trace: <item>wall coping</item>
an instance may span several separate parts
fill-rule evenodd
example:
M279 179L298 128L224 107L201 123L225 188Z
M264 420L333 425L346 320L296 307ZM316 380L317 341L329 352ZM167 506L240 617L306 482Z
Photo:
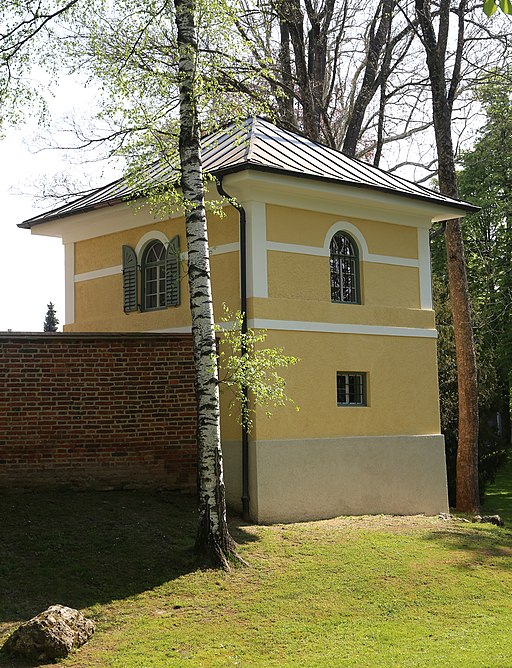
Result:
M169 340L192 339L192 333L161 333L139 332L0 332L0 342L12 340L18 341L29 340L48 340L61 338L68 340L78 339L79 340L97 340L101 339L106 340L151 339L167 339Z

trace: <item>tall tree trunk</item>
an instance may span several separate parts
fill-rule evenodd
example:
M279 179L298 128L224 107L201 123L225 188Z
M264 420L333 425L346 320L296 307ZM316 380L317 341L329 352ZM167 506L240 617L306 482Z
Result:
M180 128L179 149L181 165L181 186L185 200L186 233L188 250L188 273L194 356L198 419L199 513L199 524L196 542L196 548L202 555L229 571L229 557L237 557L234 544L227 527L222 455L220 441L220 409L217 371L212 362L216 355L213 308L210 277L210 269L198 117L195 96L197 48L195 21L195 0L174 0L179 52L180 91Z
M458 437L456 475L456 506L458 511L471 513L479 510L478 463L478 432L479 428L478 407L477 369L472 327L471 309L469 299L462 234L459 219L447 221L445 236L450 293L457 363L458 395Z
M304 132L311 140L318 140L320 136L320 117L316 112L314 95L307 65L307 48L304 35L304 15L301 8L300 0L281 0L275 4L281 21L287 28L287 33L293 47L295 69L302 110L302 123Z
M463 241L459 219L447 221L445 236L449 282L456 352L458 383L458 440L456 474L456 509L463 512L476 512L479 507L478 472L478 394L476 361ZM456 77L461 73L454 68L449 93L446 86L446 47L449 17L449 0L441 0L439 36L435 34L428 0L416 0L416 12L421 29L431 87L433 108L433 118L438 159L439 191L451 197L458 197L453 145L451 134L451 115L453 101L458 82ZM463 42L463 30L461 35L461 22L463 27L465 0L461 0L459 8L459 40L456 60L460 59Z
M360 135L365 113L367 108L374 96L379 84L379 63L383 49L390 38L390 33L394 3L394 0L381 0L372 21L370 28L367 60L362 85L357 97L348 123L342 150L345 155L354 156ZM378 27L376 26L380 12L380 21Z
M282 123L288 128L294 130L298 130L294 111L294 102L292 94L294 84L292 74L290 52L290 42L289 29L287 23L279 16L280 38L279 63L281 76L286 89L277 99L279 114Z

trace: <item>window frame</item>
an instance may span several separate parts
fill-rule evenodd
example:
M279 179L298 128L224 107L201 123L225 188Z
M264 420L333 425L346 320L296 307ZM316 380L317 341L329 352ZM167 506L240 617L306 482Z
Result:
M336 399L338 407L368 407L368 373L361 371L336 371ZM350 377L360 379L360 384L359 389L355 392L360 396L360 401L352 401L340 402L340 386L339 381L341 377L346 377L345 388L345 392L350 400L350 390L349 386L350 382Z
M166 245L159 239L153 239L147 243L142 252L140 267L141 293L141 312L148 312L166 309L166 251ZM157 306L147 306L146 300L148 296L147 293L147 279L146 274L147 270L153 268L157 268L157 276L156 278L157 288L156 296ZM147 257L151 250L157 246L162 246L162 257L156 262L147 263ZM160 289L162 280L164 288Z
M358 244L353 236L343 230L339 230L333 234L329 243L329 263L330 291L331 303L342 304L361 304L361 279L360 252ZM343 274L341 270L341 262L348 261L353 263L354 288L350 288L354 293L354 298L349 300L342 299L344 290L343 283ZM342 236L349 244L353 251L350 255L339 253L334 253L332 248L334 240ZM336 259L338 263L338 270L340 299L333 298L334 287L333 286L333 276L335 276L333 269L333 262Z

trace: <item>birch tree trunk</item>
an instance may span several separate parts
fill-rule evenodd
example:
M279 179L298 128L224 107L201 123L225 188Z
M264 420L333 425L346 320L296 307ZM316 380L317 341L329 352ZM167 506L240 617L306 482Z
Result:
M445 240L456 353L458 388L458 435L456 477L456 510L471 513L479 510L478 465L478 392L476 359L472 328L472 319L466 271L463 241L459 219L447 221ZM439 191L451 197L458 198L453 144L451 134L451 119L454 96L459 83L464 37L464 16L466 9L466 0L461 0L458 9L458 39L455 63L448 89L446 83L446 48L448 37L450 6L450 0L441 0L439 32L436 36L430 11L429 0L416 0L416 13L421 30L426 57L432 95L434 124L438 162Z
M220 415L218 373L214 362L216 351L208 243L198 117L195 95L197 56L197 46L195 20L195 0L174 0L179 52L180 133L179 148L181 167L181 186L185 200L186 233L188 249L188 277L189 281L198 419L199 522L196 542L196 551L229 571L229 558L241 559L236 555L235 544L229 533L227 524L222 456L220 441Z

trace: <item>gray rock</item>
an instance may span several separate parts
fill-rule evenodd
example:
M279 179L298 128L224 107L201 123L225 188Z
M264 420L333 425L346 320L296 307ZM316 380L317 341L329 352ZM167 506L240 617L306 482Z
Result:
M497 526L503 527L505 524L502 518L498 515L475 515L472 521L479 523L489 523L493 524Z
M79 611L62 605L53 605L43 612L23 624L15 630L3 645L3 650L12 656L37 661L52 660L64 658L73 650L83 645L94 633L95 625Z

